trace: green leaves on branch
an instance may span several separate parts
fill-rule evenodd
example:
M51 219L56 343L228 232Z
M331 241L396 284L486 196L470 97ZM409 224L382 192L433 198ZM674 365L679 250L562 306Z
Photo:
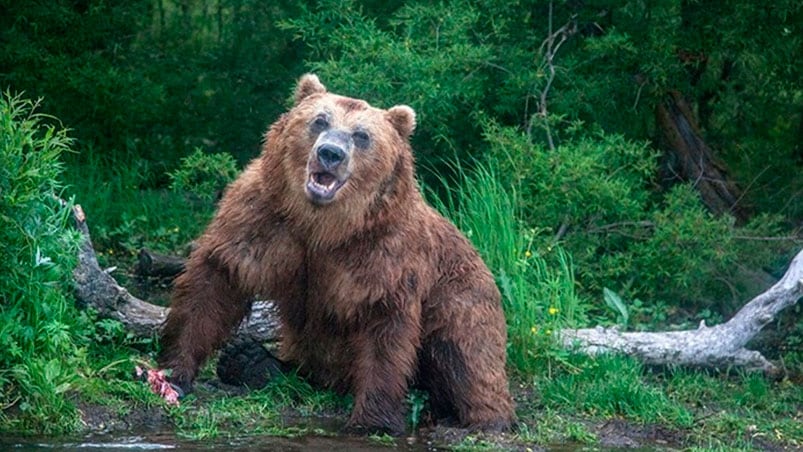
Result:
M72 205L60 198L62 188L59 182L62 170L60 155L69 150L70 141L65 130L53 124L54 118L34 112L39 103L6 92L0 98L0 251L3 257L0 261L0 347L0 402L4 406L18 405L22 414L16 418L17 428L31 428L48 432L68 431L77 425L77 414L66 398L66 392L77 379L76 367L80 366L84 357L82 329L88 325L85 317L77 312L71 299L72 269L76 262L79 235L69 227Z
M188 193L206 201L213 201L217 199L228 184L232 182L239 173L236 162L231 154L225 153L210 154L203 152L200 148L196 148L193 153L182 159L179 168L169 174L171 181L170 188L175 191Z

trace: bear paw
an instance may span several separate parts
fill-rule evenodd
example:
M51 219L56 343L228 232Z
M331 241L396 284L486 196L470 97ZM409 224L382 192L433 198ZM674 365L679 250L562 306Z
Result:
M273 378L283 372L283 364L275 357L260 343L251 339L243 338L234 338L221 351L217 366L217 374L222 383L231 385L246 386L252 389L258 389L263 387Z

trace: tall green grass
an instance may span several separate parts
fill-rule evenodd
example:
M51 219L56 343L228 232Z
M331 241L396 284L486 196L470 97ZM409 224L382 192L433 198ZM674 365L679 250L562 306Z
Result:
M70 228L71 204L61 199L62 187L60 181L63 169L60 156L69 150L70 142L65 130L54 125L55 119L35 112L39 103L6 93L0 96L0 257L0 397L0 430L35 431L50 433L73 430L78 424L77 412L67 398L67 394L74 386L78 377L77 369L84 365L85 331L89 330L89 322L75 309L71 296L72 272L77 256L78 234Z
M105 262L118 263L119 259L130 258L136 254L140 248L145 247L167 253L176 253L201 232L211 217L215 202L191 198L182 193L164 188L154 188L155 183L149 175L151 171L146 162L134 156L129 156L124 159L111 158L96 150L86 149L80 154L67 159L67 170L65 174L66 190L84 210L96 250Z
M493 161L479 162L471 170L455 162L452 169L457 176L453 182L443 176L438 179L444 195L436 196L434 190L427 190L431 202L470 238L495 276L502 295L508 327L508 359L513 368L525 375L531 375L550 365L550 361L558 355L553 336L561 327L574 325L585 315L576 290L570 255L557 248L549 250L551 261L532 248L535 231L525 229L520 225L518 208L521 204L516 188L504 180Z

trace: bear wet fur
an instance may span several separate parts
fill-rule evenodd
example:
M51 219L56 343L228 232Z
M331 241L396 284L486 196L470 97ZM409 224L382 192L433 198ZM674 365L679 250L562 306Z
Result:
M268 129L261 155L249 164L240 177L228 187L215 215L189 259L184 273L177 278L169 314L161 334L160 366L172 369L172 382L188 389L202 364L226 339L246 314L253 296L276 300L281 322L280 358L294 365L314 383L354 395L354 408L346 427L357 430L403 433L405 398L412 384L427 390L435 418L450 417L466 428L504 430L510 427L514 417L505 368L506 329L498 290L491 274L470 242L450 223L425 203L416 185L409 138L415 127L415 112L407 105L378 110L363 101L329 93L315 75L307 74L297 84L294 106Z

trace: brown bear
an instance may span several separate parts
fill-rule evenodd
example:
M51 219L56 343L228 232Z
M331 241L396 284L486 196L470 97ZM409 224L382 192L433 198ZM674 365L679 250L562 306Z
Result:
M425 203L417 187L409 138L415 127L415 113L409 106L396 106L386 110L375 108L364 101L329 93L315 75L307 74L297 84L294 106L268 129L261 155L249 164L240 177L227 188L217 212L176 281L170 312L162 331L159 365L172 370L172 382L188 388L204 360L219 346L249 311L250 301L256 296L276 301L281 322L280 356L317 384L354 395L354 408L347 425L348 429L403 433L405 399L412 384L427 391L434 417L455 419L464 428L508 430L514 417L506 372L506 328L498 291L492 275L468 240L448 221Z

